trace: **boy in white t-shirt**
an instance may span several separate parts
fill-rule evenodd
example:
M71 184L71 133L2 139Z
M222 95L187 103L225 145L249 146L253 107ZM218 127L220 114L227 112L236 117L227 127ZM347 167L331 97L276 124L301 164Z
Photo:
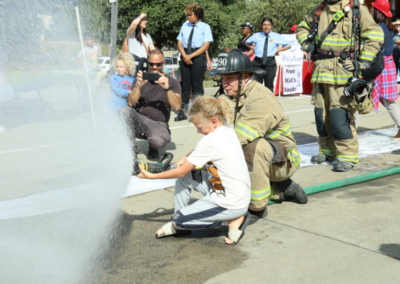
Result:
M203 229L219 227L223 225L229 225L228 238L224 238L227 244L236 244L244 234L244 230L248 223L247 211L251 196L250 178L241 146L232 127L223 122L233 123L233 113L229 103L226 98L222 97L218 100L211 97L200 97L193 104L189 112L190 116L199 133L206 135L199 142L191 153L185 156L177 163L178 168L158 174L153 174L146 171L140 166L141 172L138 177L153 179L179 178L176 183L175 190L175 212L172 218L172 222L169 222L156 232L156 238L162 238L166 236L188 234L191 229ZM203 198L188 206L191 190L195 190L203 194ZM204 165L208 167L208 172L200 170Z

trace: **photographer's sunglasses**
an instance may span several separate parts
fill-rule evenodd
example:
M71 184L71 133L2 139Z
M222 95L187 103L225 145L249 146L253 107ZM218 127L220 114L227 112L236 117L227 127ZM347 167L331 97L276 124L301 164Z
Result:
M156 63L148 62L149 66L154 66L154 65L158 67L161 67L163 64L163 62L159 63Z

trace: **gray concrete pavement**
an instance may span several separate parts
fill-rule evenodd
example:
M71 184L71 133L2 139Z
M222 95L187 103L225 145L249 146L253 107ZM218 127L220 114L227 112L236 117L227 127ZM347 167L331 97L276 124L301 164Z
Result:
M162 190L124 199L121 206L125 214L120 221L121 230L104 260L99 262L99 273L92 283L228 283L253 283L257 281L275 283L395 283L399 281L400 255L399 230L397 224L399 214L397 193L400 176L392 177L311 196L307 205L288 203L270 206L267 218L248 228L245 236L236 247L227 246L222 242L227 229L194 232L191 236L154 240L155 231L170 219L173 208L173 189ZM90 117L87 112L62 115L65 111L74 110L77 103L77 96L69 97L52 89L41 93L45 104L50 104L52 111L44 111L52 116L35 121L24 120L17 117L0 136L0 200L24 196L40 191L54 190L60 187L73 186L91 176L89 172L93 165L88 165L87 160L101 163L101 159L85 156L85 148L79 148L72 156L66 147L82 138L89 142L93 132ZM345 173L333 173L330 166L317 166L300 169L293 178L304 187L362 174L377 170L400 165L399 152L364 158L355 170ZM313 112L309 96L278 99L289 116L293 133L299 144L317 140ZM165 149L173 153L176 161L193 149L201 136L189 121L173 122L174 112L170 121L172 140ZM362 117L359 131L378 129L395 125L382 105L378 114L372 113ZM42 103L36 101L36 93L20 94L21 105L29 99L30 106L42 107ZM106 101L108 97L107 85L96 97L96 101ZM147 152L147 141L140 141L142 153ZM71 175L80 177L75 181L68 179ZM216 89L207 89L207 94L213 94ZM145 155L140 153L139 158L146 161ZM197 194L193 196L193 201L201 197Z

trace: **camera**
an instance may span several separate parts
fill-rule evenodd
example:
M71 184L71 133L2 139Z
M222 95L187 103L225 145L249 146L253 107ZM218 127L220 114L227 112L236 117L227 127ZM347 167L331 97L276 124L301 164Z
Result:
M143 80L154 81L158 81L158 79L162 76L156 73L148 72L144 72L143 75Z

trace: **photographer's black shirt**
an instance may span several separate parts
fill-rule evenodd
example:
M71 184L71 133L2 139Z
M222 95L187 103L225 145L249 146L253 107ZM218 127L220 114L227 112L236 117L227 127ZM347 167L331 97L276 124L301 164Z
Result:
M152 82L148 81L141 89L141 96L139 100L135 106L133 106L138 113L151 119L155 121L159 121L167 123L169 122L170 116L171 107L168 102L167 93L159 84ZM168 75L165 75L168 79L174 93L181 94L181 87L178 81L174 78ZM131 86L131 90L136 86L137 80L135 79Z

